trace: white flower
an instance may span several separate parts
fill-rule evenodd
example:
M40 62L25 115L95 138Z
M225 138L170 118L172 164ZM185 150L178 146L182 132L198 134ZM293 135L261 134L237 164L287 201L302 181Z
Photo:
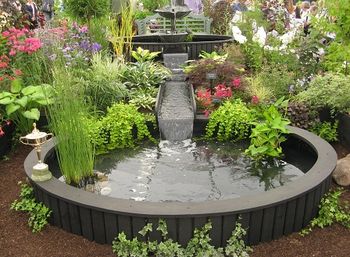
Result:
M242 34L241 30L236 26L232 26L232 32L234 41L235 40L241 44L244 44L247 40L247 38L243 35Z
M240 22L244 21L243 20L243 17L242 12L238 11L236 11L231 21L233 24Z
M265 48L263 49L270 51L275 51L278 49L276 47L272 47L272 46L267 45L263 47Z
M295 31L290 31L284 34L279 37L282 43L282 44L287 45L292 42L295 37L295 33L296 35Z
M322 56L326 53L325 52L324 48L318 48L317 54L320 56Z
M261 26L262 27L258 27L257 31L253 36L252 40L255 42L256 42L261 46L259 47L263 47L265 45L266 41L267 35L263 27Z

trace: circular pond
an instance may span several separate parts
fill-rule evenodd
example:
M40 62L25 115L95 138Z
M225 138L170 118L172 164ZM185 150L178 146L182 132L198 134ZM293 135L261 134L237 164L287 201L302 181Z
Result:
M265 191L265 184L255 193L249 193L238 196L228 197L229 193L224 198L213 200L209 197L211 189L204 195L202 201L165 201L160 202L152 201L137 201L130 199L123 199L90 193L63 183L57 179L61 174L54 174L55 178L45 182L32 182L37 198L51 208L53 212L50 222L55 225L73 233L78 234L101 243L111 243L118 233L122 231L129 237L138 236L137 232L148 222L157 223L159 218L165 219L168 225L169 236L180 243L185 245L192 236L194 228L204 225L209 218L212 222L213 227L211 234L213 245L220 246L225 245L239 217L242 224L248 232L245 238L246 243L251 244L274 239L301 229L316 215L320 199L329 188L331 181L331 174L336 164L336 154L333 148L326 142L313 134L301 129L290 127L291 132L284 146L286 157L285 161L305 172L303 176L291 181L287 181L281 186ZM49 142L43 146L43 154L47 163L51 166L54 155L54 142ZM33 150L28 156L24 164L27 175L31 177L31 168L36 162L36 156ZM151 239L159 239L160 235L155 232L150 235ZM227 183L233 179L226 171ZM297 164L300 159L308 161ZM220 155L217 146L215 155ZM215 160L219 161L226 158L222 157ZM194 188L193 193L200 190ZM174 184L173 180L168 184Z

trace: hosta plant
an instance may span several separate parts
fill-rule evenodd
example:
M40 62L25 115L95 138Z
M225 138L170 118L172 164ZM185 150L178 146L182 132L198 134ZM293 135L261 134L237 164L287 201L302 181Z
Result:
M40 108L53 102L52 93L52 87L49 85L33 86L23 87L21 81L17 79L12 81L10 91L4 91L0 93L0 105L3 105L5 109L5 116L10 119L13 120L20 132L24 134L29 132L30 129L34 120L39 120L40 116Z

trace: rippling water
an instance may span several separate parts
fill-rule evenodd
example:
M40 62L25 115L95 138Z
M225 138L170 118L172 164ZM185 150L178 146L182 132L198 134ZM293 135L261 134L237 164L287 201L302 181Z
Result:
M233 198L245 195L255 194L281 186L304 175L302 171L295 166L302 167L302 163L294 163L294 165L281 161L272 165L267 163L265 168L258 168L243 154L246 144L196 142L189 140L178 142L161 141L158 146L148 146L133 150L118 150L97 158L96 169L108 174L109 180L107 186L111 188L110 197L158 202L167 201L192 202ZM294 158L298 160L304 158Z

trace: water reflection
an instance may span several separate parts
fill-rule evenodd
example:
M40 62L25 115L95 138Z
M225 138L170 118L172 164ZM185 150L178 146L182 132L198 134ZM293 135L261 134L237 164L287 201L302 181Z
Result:
M294 166L302 167L300 163L292 165L283 161L275 163L267 163L262 167L257 166L247 157L243 153L247 146L246 142L236 143L211 143L200 141L185 140L180 142L161 141L157 146L148 145L132 150L119 150L100 157L97 161L96 169L109 175L109 186L112 190L109 196L140 201L181 201L179 202L213 200L233 198L265 191L281 186L302 176L303 172ZM304 158L294 158L300 161Z

